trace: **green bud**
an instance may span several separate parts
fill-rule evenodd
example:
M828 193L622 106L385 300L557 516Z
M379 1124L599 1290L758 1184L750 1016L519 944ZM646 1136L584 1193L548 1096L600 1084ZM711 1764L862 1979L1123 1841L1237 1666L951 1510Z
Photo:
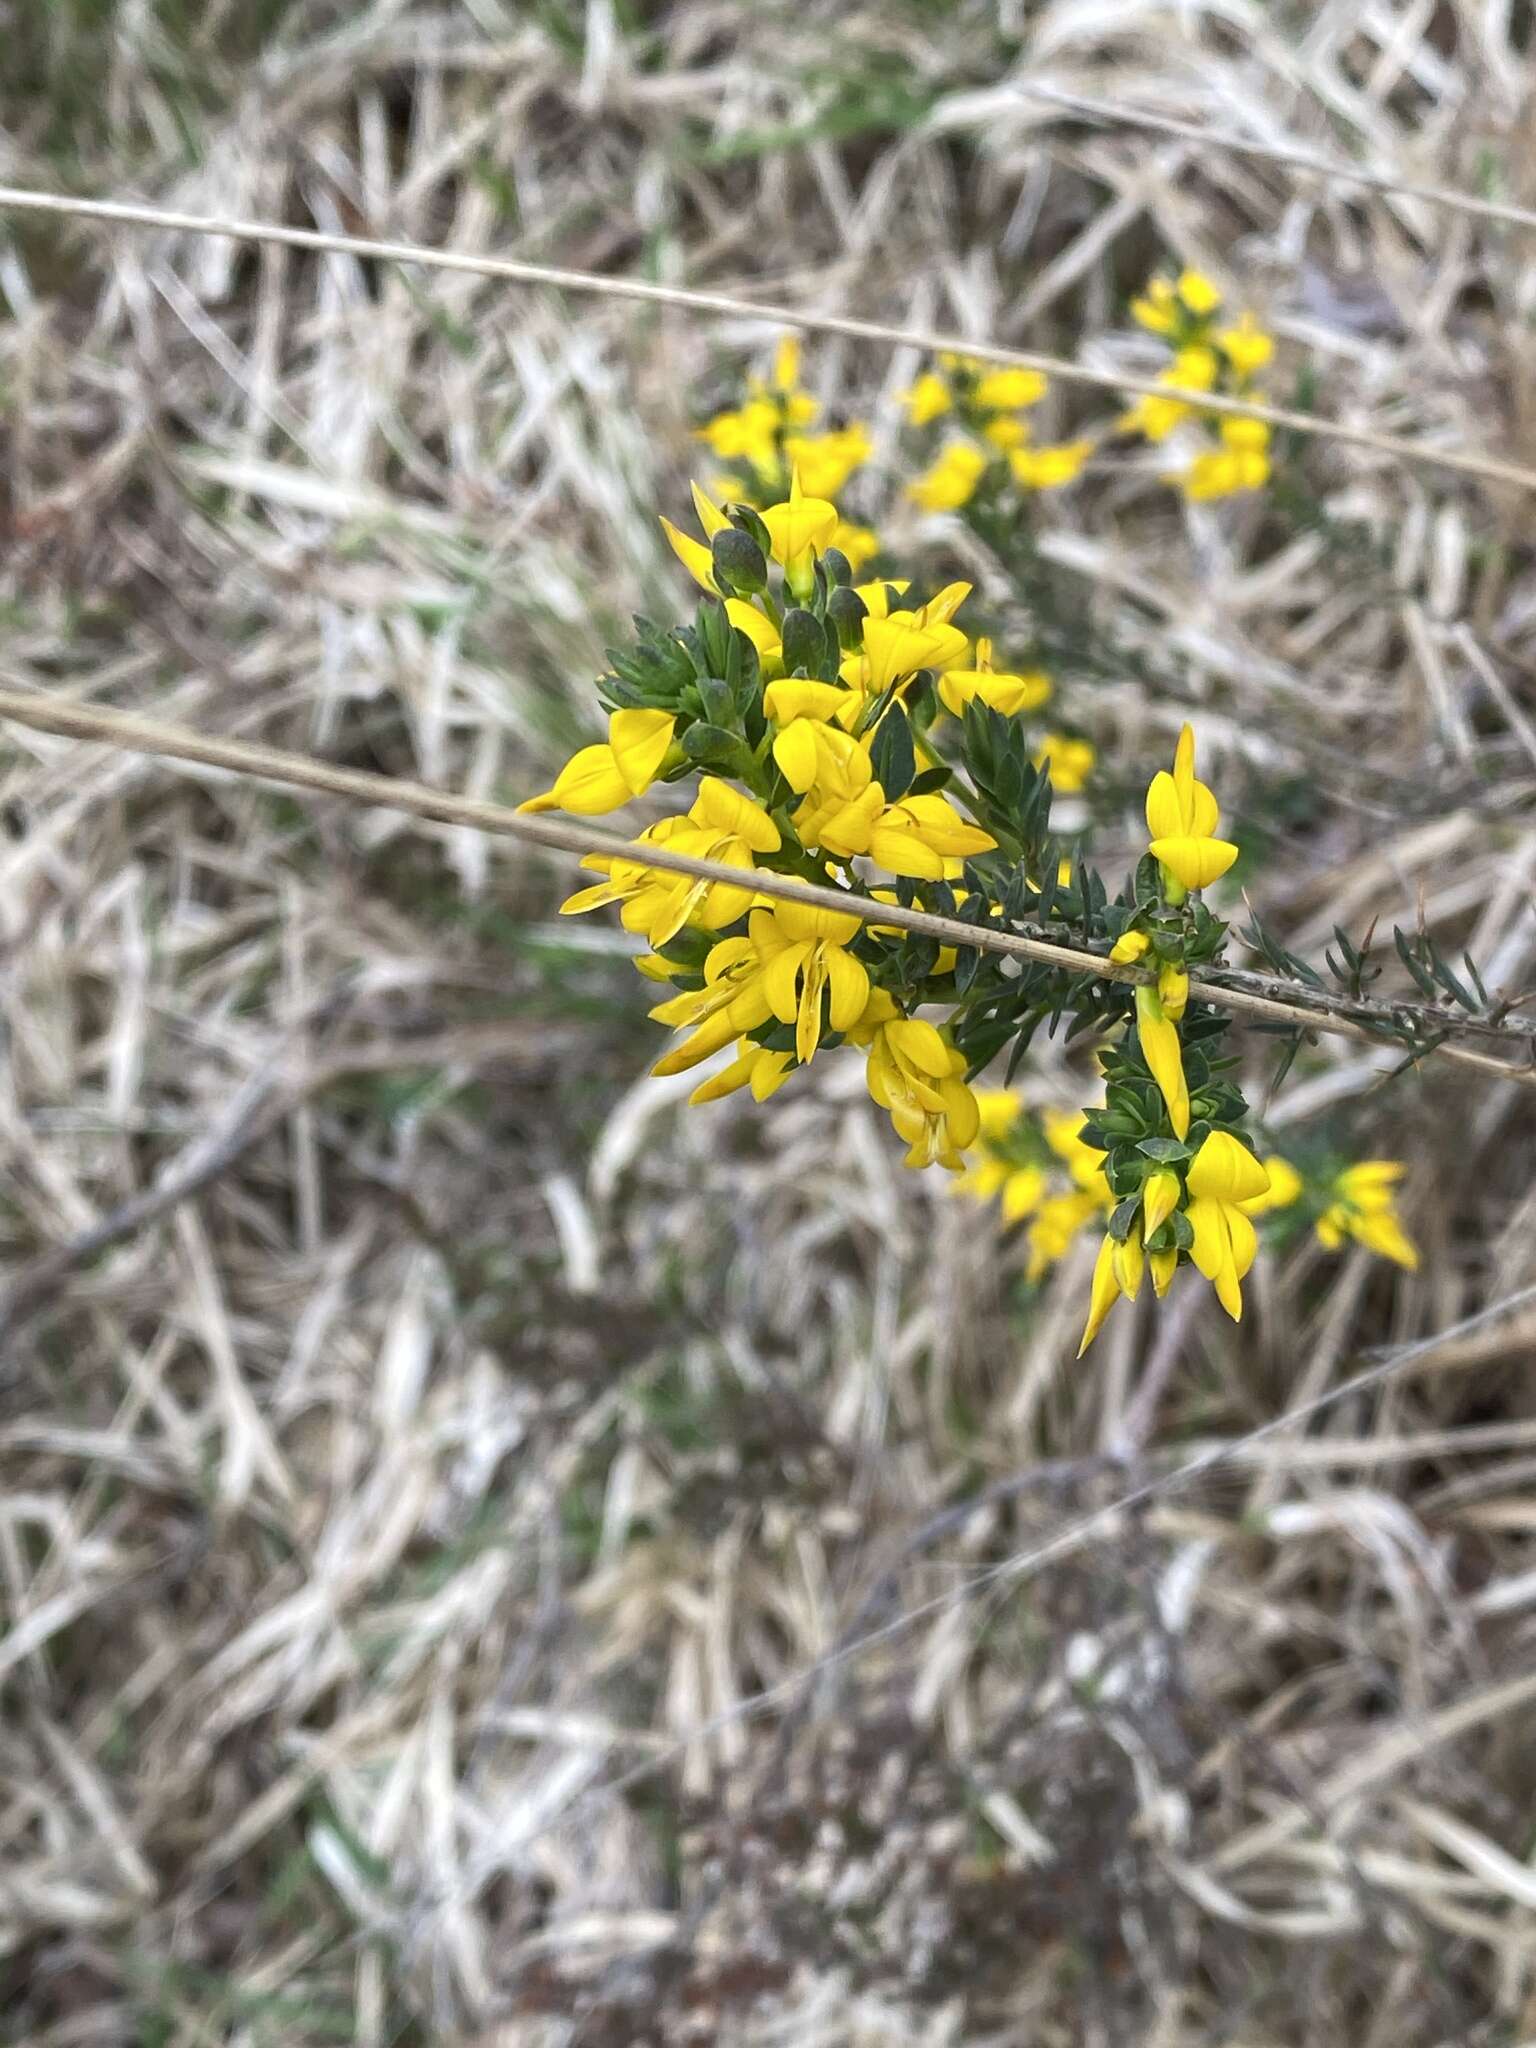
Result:
M697 679L697 688L707 722L716 727L726 727L733 721L735 709L733 696L727 684L718 677L702 676Z
M727 527L716 533L712 540L711 551L714 574L719 586L735 595L750 596L765 591L768 585L767 562L764 552L750 535L735 527Z
M728 510L732 525L746 534L754 541L766 560L772 554L772 542L768 529L756 510L746 504L734 504Z
M785 613L781 630L782 658L786 674L792 676L802 671L809 677L824 680L828 661L828 634L822 620L808 610L796 607Z
M845 652L855 651L861 643L863 623L868 614L868 606L855 590L847 587L837 587L827 601L826 616L836 632L840 648Z

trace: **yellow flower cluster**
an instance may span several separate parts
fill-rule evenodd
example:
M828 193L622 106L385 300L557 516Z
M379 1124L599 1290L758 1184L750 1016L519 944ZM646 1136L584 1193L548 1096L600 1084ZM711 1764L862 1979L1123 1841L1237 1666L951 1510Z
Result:
M561 905L565 915L611 907L648 948L636 965L668 991L649 1014L681 1035L654 1069L665 1076L715 1062L689 1099L705 1103L744 1089L763 1101L823 1051L844 1043L863 1053L868 1093L889 1117L914 1169L936 1164L1026 1232L1028 1277L1040 1280L1085 1230L1101 1230L1082 1350L1122 1296L1166 1292L1181 1262L1193 1264L1235 1320L1258 1243L1255 1217L1302 1208L1329 1249L1352 1240L1410 1269L1418 1258L1396 1205L1399 1165L1376 1159L1304 1174L1279 1155L1261 1159L1245 1139L1247 1106L1219 1052L1225 1020L1190 1000L1190 968L1220 960L1225 928L1199 899L1238 859L1213 792L1197 775L1191 727L1145 793L1146 853L1118 899L1063 850L1051 795L1082 792L1097 764L1087 739L1021 723L1052 697L1051 678L1026 661L1000 665L991 640L959 623L972 587L956 580L922 596L903 578L854 576L878 543L842 518L835 495L870 455L870 436L859 424L817 432L818 406L801 385L798 345L787 341L739 408L711 419L700 435L734 472L716 491L692 485L692 528L660 521L672 551L706 597L693 626L642 635L601 686L610 709L606 739L581 749L526 808L598 816L691 777L688 808L648 822L623 851L589 855L582 864L600 878ZM1047 391L1038 373L945 355L905 395L910 423L959 429L910 493L926 510L961 510L992 546L1007 542L1006 487L1049 488L1076 475L1092 443L1035 446L1025 416ZM1016 978L972 947L935 944L828 904L792 903L764 890L765 871L973 919L1061 921L1135 976ZM1166 381L1205 391L1248 391L1272 350L1249 316L1222 327L1217 288L1188 272L1152 283L1133 311L1174 353ZM1001 1047L1076 1004L1099 1031L1105 1100L1091 1111L1027 1110L1015 1094L969 1084ZM1120 422L1158 442L1191 420L1219 438L1179 479L1193 499L1258 487L1268 475L1267 445L1218 428L1185 401L1152 397ZM646 851L711 862L707 878L651 866Z
M1260 399L1255 380L1273 358L1273 340L1246 311L1232 323L1219 325L1223 300L1218 288L1198 271L1186 270L1176 280L1156 276L1132 306L1133 318L1166 343L1172 359L1157 381L1169 387ZM1186 469L1170 474L1165 480L1179 484L1190 501L1203 502L1261 489L1270 477L1270 429L1264 421L1201 412L1187 400L1145 394L1119 419L1120 428L1161 444L1183 423L1198 418L1217 445L1194 456Z
M930 466L906 488L908 498L926 512L948 512L965 507L990 477L997 484L1010 475L1017 486L1031 490L1054 489L1074 481L1094 449L1091 440L1036 446L1025 414L1046 395L1049 380L1041 373L1024 367L994 367L948 351L939 357L939 368L922 373L902 400L909 424L920 429L941 420L952 421L958 431L944 445Z
M1164 1295L1179 1262L1172 1243L1150 1251L1147 1243L1169 1237L1163 1227L1175 1214L1184 1214L1190 1235L1189 1255L1235 1319L1241 1316L1241 1285L1258 1247L1252 1219L1310 1206L1318 1242L1333 1250L1349 1238L1413 1271L1419 1256L1397 1213L1394 1190L1405 1169L1394 1161L1364 1161L1313 1185L1278 1153L1259 1159L1231 1133L1213 1130L1190 1159L1183 1175L1170 1164L1150 1164L1140 1188L1138 1224L1121 1243L1106 1233L1096 1262L1089 1321L1081 1346L1085 1350L1117 1299L1136 1296L1149 1270L1156 1295ZM1090 1224L1111 1214L1118 1202L1105 1173L1105 1155L1083 1140L1084 1114L1049 1109L1033 1114L1016 1090L977 1090L979 1125L976 1154L954 1185L956 1192L983 1203L997 1202L1005 1225L1028 1222L1026 1279L1039 1281Z
M690 810L649 825L635 841L636 858L591 854L583 864L605 877L561 906L570 915L612 905L650 948L641 969L659 980L692 982L650 1012L686 1034L655 1071L681 1073L735 1043L736 1060L695 1091L702 1102L747 1086L762 1100L834 1034L865 1050L870 1094L888 1113L914 1167L937 1163L957 1172L979 1129L963 1057L939 1026L914 1014L871 978L857 917L765 897L749 878L763 864L826 883L853 878L857 861L908 881L955 883L968 860L998 845L942 787L887 789L876 763L883 722L906 711L917 685L932 686L931 712L979 703L1003 718L1037 706L1050 691L1044 676L996 669L990 641L973 642L954 621L971 587L953 582L921 604L906 603L906 582L872 582L844 590L836 663L818 674L787 670L786 637L812 630L825 651L827 624L799 606L827 586L821 565L842 524L835 502L811 495L793 470L787 497L755 515L767 556L698 484L692 494L702 539L662 520L671 548L755 656L757 746L733 741L738 787L722 773L703 776ZM691 765L674 712L625 707L611 712L607 742L582 749L526 810L564 809L591 816L618 808ZM646 866L639 850L650 844L740 869L743 883L678 876ZM664 957L673 942L693 935L708 941L691 962ZM954 971L953 950L935 962L932 979ZM918 721L910 742L932 762ZM781 595L769 587L768 562L780 572Z
M980 1155L955 1184L956 1191L983 1203L998 1200L1005 1223L1027 1222L1028 1280L1036 1283L1056 1264L1088 1224L1112 1211L1116 1201L1104 1174L1104 1154L1083 1141L1081 1133L1087 1119L1082 1112L1050 1108L1030 1113L1019 1093L1003 1089L978 1091Z
M1328 1205L1316 1223L1316 1236L1328 1249L1338 1249L1347 1236L1410 1271L1418 1269L1418 1251L1407 1234L1396 1206L1396 1186L1405 1171L1400 1163L1383 1160L1366 1160L1342 1169L1328 1187Z
M800 384L801 350L798 339L786 336L779 344L769 379L752 378L743 405L717 414L696 431L720 462L732 465L732 474L716 480L716 495L763 507L786 498L792 475L798 474L801 489L810 499L833 500L873 453L873 442L866 424L854 421L841 428L808 431L820 417L820 403ZM879 537L867 527L840 519L831 541L857 570L879 552Z

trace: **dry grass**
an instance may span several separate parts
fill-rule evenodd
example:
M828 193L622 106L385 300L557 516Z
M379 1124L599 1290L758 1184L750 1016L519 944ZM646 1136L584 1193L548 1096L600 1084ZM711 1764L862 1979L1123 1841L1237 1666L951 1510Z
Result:
M476 839L8 731L2 757L0 1239L12 1282L0 1386L0 1933L8 2039L34 2047L463 2042L502 2048L1012 2044L1512 2044L1536 2040L1536 1865L1531 1855L1536 1417L1529 1310L1431 1350L1380 1394L1261 1444L1023 1578L985 1573L1208 1440L1233 1438L1341 1380L1370 1348L1433 1332L1536 1279L1531 1110L1453 1069L1378 1085L1387 1058L1339 1044L1306 1052L1276 1110L1410 1157L1419 1276L1301 1249L1262 1270L1239 1333L1190 1295L1163 1324L1126 1315L1074 1371L1081 1263L1026 1314L989 1225L904 1172L850 1070L752 1112L678 1114L616 934L554 925L560 876ZM1202 262L1267 313L1341 418L1536 462L1528 236L1407 201L1321 195L1303 173L1083 124L1008 90L1011 73L1530 202L1530 20L1524 6L721 5L32 6L11 5L0 99L0 176L724 286L1137 361L1110 308L1165 249ZM1 678L493 794L534 787L589 716L588 680L629 611L679 599L651 514L685 475L687 424L764 335L263 251L21 226L0 242ZM1100 481L1047 519L1060 595L1158 663L1167 691L1107 679L1086 713L1110 756L1140 764L1195 702L1221 783L1325 791L1275 843L1255 900L1296 949L1414 913L1512 995L1536 981L1536 577L1522 504L1356 454L1317 458L1326 519L1257 566L1221 521L1182 515L1149 466ZM824 397L869 412L912 366L836 343L810 359ZM1080 1100L1071 1072L1045 1062L1034 1087Z

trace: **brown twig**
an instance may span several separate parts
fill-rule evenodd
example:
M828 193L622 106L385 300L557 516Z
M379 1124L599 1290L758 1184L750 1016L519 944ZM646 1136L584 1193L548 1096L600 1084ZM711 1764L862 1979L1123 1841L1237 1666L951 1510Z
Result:
M1403 461L1424 463L1528 491L1536 491L1536 471L1489 456L1429 446L1256 400L1165 384L1136 372L1103 370L1052 355L1006 347L954 333L913 328L615 276L383 240L327 233L266 222L206 216L130 202L85 199L63 194L0 185L0 209L90 220L115 226L226 237L247 242L474 274L506 282L667 306L730 318L747 318L787 328L922 350L926 353L958 352L999 364L1035 370L1069 383L1190 403L1207 414L1252 418L1287 431L1358 447Z
M523 814L504 805L461 796L404 778L352 769L258 743L232 740L52 698L0 690L0 715L38 730L312 790L538 845L581 857L596 853L740 887L741 869L684 855L663 846L641 845L588 825ZM1150 980L1145 970L1087 951L806 883L796 878L756 868L752 887L764 895L914 932L947 943L1054 966L1070 972L1135 985ZM1191 996L1239 1015L1374 1045L1401 1045L1400 1022L1415 1013L1434 1032L1454 1031L1459 1020L1396 1005L1381 1012L1377 1029L1351 1018L1319 1013L1290 984L1274 982L1266 995L1204 977L1190 977ZM1468 1048L1435 1041L1426 1050L1497 1077L1536 1087L1536 1057L1519 1066Z

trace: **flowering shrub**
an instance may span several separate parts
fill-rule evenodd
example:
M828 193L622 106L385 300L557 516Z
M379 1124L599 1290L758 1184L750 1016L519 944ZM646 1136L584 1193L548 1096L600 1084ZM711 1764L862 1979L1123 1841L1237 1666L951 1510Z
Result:
M1223 962L1229 927L1204 899L1238 860L1187 726L1145 791L1145 852L1114 894L1089 861L1086 838L1068 847L1057 834L1056 796L1085 789L1097 764L1088 739L1038 723L1054 681L1032 658L1013 661L970 624L966 581L923 590L906 574L861 575L881 549L873 530L844 517L835 498L870 458L873 437L861 423L828 428L799 382L799 348L782 344L769 378L699 430L723 473L693 490L693 530L662 520L671 548L705 595L689 625L638 627L597 687L609 711L607 741L582 749L529 808L600 816L660 786L687 785L689 806L644 827L632 857L593 853L583 863L603 878L563 904L571 915L611 905L646 946L638 968L669 991L650 1014L680 1034L655 1071L678 1074L730 1053L693 1091L698 1102L746 1089L761 1101L838 1047L855 1048L913 1168L938 1164L1027 1230L1029 1276L1039 1278L1085 1228L1102 1231L1083 1348L1121 1295L1166 1294L1180 1264L1193 1264L1235 1319L1258 1242L1254 1216L1308 1214L1329 1247L1351 1238L1407 1266L1415 1256L1395 1212L1390 1162L1321 1168L1311 1177L1256 1150L1222 1011L1191 999L1191 973ZM1029 424L1046 380L947 354L905 394L908 427L945 438L906 495L924 512L965 512L994 537L1029 495L1071 482L1095 447L1091 439L1041 444ZM1171 349L1170 384L1246 395L1271 348L1248 315L1222 326L1215 288L1188 273L1153 283L1133 311ZM950 945L822 903L790 903L753 886L763 871L1093 952L1134 979ZM970 1085L1006 1053L1011 1074L1043 1026L1096 1036L1103 1099L1087 1111L1028 1110L1013 1092ZM1259 488L1269 473L1261 440L1191 420L1188 402L1147 398L1117 428L1159 443L1189 423L1215 440L1178 477L1190 499ZM674 874L644 864L645 845L721 863L741 881Z

